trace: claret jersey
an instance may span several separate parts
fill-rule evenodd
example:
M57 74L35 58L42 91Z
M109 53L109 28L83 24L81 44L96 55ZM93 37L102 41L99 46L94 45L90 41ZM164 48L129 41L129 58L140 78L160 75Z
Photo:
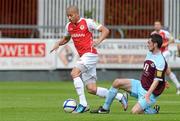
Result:
M163 56L160 52L157 54L153 54L152 52L148 52L148 53L145 60L144 64L143 71L141 78L141 83L143 88L148 91L148 90L153 82L154 80L158 80L159 82L158 86L156 88L153 92L154 95L156 96L160 95L163 91L165 87L165 73L167 68L167 64Z
M97 50L93 47L93 36L92 31L94 30L98 30L102 25L98 23L91 19L80 18L80 20L75 24L74 24L70 22L66 25L66 29L65 36L71 36L72 39L74 43L76 49L80 57L84 54L87 53L92 53L97 54Z

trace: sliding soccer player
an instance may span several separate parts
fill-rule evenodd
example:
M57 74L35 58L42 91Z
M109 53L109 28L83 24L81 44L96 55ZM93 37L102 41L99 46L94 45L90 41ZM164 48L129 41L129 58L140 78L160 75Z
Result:
M97 110L92 110L91 113L97 113L102 114L109 113L110 109L110 107L119 89L125 90L126 91L130 93L130 95L138 99L137 103L134 105L131 111L134 114L143 114L141 113L150 114L155 114L159 112L160 107L156 105L153 109L152 106L156 103L156 98L160 96L162 93L165 87L165 75L167 67L167 65L166 61L161 53L160 49L162 45L162 37L158 34L153 34L148 41L148 46L149 52L148 52L144 62L143 72L142 73L141 80L131 79L115 79L115 80L112 85L106 98L105 101L104 105L99 107Z

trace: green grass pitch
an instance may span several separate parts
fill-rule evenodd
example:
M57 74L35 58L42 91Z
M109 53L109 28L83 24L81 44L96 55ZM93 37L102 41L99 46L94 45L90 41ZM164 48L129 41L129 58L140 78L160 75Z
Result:
M110 114L100 114L102 115L94 114L90 114L89 112L82 114L73 114L65 113L62 108L63 101L70 98L78 99L75 91L72 82L68 81L66 82L0 82L0 121L180 121L180 96L177 96L175 93L176 90L172 84L168 90L165 90L164 94L159 98L157 102L161 107L160 114L154 115L134 115L130 114L131 107L135 104L136 100L133 98L129 98L129 108L125 113L123 110L119 102L115 100L112 106ZM104 100L105 99L97 97L86 93L88 102L91 108L97 108L98 106L103 104ZM98 85L109 88L112 82L98 82Z

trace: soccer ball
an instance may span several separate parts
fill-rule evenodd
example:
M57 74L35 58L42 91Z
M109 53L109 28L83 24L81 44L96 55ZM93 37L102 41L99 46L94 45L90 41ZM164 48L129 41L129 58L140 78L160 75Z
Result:
M64 111L68 113L72 113L76 108L77 107L77 103L76 100L72 99L68 99L64 101L63 106Z

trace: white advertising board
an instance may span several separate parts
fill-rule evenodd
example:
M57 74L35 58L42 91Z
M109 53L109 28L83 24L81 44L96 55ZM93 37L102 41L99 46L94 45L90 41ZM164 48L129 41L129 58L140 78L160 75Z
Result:
M53 46L56 41L55 39L49 39L45 40L37 39L0 39L0 70L41 70L62 69L66 69L73 68L77 61L79 57L75 48L72 41L65 45L59 48L57 52L49 53ZM99 55L99 61L96 68L119 69L140 69L142 68L145 57L148 50L147 45L147 39L107 39L97 47ZM177 44L171 44L169 48L171 55L170 54L169 65L173 68L180 68L180 57L177 56Z
M50 48L51 50L53 43L54 45L54 40L50 40L32 39L0 39L0 70L46 70L55 69L56 67L56 62L55 64L56 59L55 58L55 54L49 54Z
M99 61L97 65L97 68L106 68L113 69L117 68L124 69L138 69L142 68L143 64L146 54L148 51L147 44L147 40L145 39L107 39L97 47L97 48L99 55ZM57 53L57 68L71 68L75 65L78 58L78 57L77 53L72 42L70 42L70 43L62 47L60 47ZM169 47L170 53L171 53L169 61L169 66L173 67L174 68L180 68L180 57L177 56L177 44L171 44Z

